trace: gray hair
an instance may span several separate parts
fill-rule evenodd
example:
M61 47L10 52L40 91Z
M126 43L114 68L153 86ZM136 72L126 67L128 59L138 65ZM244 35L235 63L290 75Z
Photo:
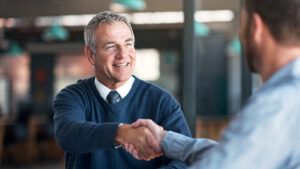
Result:
M91 19L87 25L86 26L84 31L84 35L85 45L90 47L90 48L95 54L96 50L96 41L94 33L96 28L102 24L111 24L117 22L124 22L129 28L132 34L133 39L134 41L134 36L132 28L126 17L123 16L117 13L116 13L109 11L105 11L99 13Z

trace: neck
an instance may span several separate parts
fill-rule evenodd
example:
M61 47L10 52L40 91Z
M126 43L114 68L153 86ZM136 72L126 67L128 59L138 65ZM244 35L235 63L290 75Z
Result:
M300 47L298 46L285 46L275 43L270 45L273 47L267 48L265 50L265 55L263 55L263 58L261 68L261 74L263 82L265 82L276 72L281 68L283 67L295 59L300 57Z

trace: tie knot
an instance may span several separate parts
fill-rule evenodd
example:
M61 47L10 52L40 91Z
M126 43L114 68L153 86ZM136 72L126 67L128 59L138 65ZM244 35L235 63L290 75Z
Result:
M115 91L110 91L108 95L107 94L107 99L109 104L114 104L120 101L121 99L121 97L118 92L114 90Z

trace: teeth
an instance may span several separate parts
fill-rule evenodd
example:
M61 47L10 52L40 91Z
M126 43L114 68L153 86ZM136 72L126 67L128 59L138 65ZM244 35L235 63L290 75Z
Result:
M128 64L126 63L122 64L115 64L115 66L120 67L126 66Z

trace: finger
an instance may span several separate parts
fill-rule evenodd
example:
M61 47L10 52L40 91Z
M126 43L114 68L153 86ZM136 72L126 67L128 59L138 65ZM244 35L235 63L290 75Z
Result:
M131 143L129 146L129 151L133 156L135 158L139 160L141 160L140 156L139 156L138 152Z
M162 131L164 130L163 127L158 125L150 119L138 119L137 121L131 124L131 126L135 128L138 127L143 126L149 129L156 139L160 139Z
M139 119L133 123L131 123L131 127L139 127L140 125L140 121L139 123L140 119Z
M142 160L139 155L137 150L134 150L132 154L136 159L141 160Z
M125 150L129 152L129 145L130 144L126 143L121 147L125 148Z
M147 128L154 134L159 126L150 119L138 119L140 120L136 121L136 125L135 123L134 126L139 126L137 125L142 126L143 126Z
M155 140L156 141L150 140L149 140L148 144L151 149L154 150L155 153L158 154L162 153L161 147L160 147L159 143Z
M153 134L150 130L150 133L147 133L146 138L146 140L145 140L147 144L144 146L147 146L148 150L150 147L150 149L154 149L156 152L160 152L161 151L160 147L159 143L160 144L156 138L154 134L154 132Z
M148 143L154 144L155 142L157 145L155 137L153 135L150 130L144 127L140 127L140 128L133 129L136 131L134 140L131 142L134 146L138 153L138 156L142 159L149 160L157 155L157 151L158 152L160 153L160 149L156 145L156 150L153 150L153 144L152 146ZM133 151L131 149L129 152L133 153ZM143 120L140 120L137 122L141 121L145 121Z
M158 142L159 145L161 141L164 132L164 128L163 127L156 124L156 123L149 119L148 119L144 121L144 126L148 128L151 132L155 138ZM157 146L159 147L161 146Z
M138 119L137 121L131 124L131 126L135 128L136 127L143 126L143 120L145 119Z
M150 150L146 150L148 149L144 147L146 146L140 145L136 145L138 146L134 146L136 147L136 151L138 152L138 156L142 159L144 159L144 160L149 158L151 155L149 151Z
M141 145L139 153L139 156L143 159L147 160L147 161L151 160L151 159L156 157L161 153L161 149L158 147L155 139L151 133L147 133L145 140L146 141L142 144ZM155 148L157 149L153 149L153 147ZM151 145L152 144L154 145Z
M143 152L139 152L136 150L134 150L133 154L134 152L134 156L138 156L139 158L143 160L148 161L154 158L156 157L153 155L149 155L151 154L147 152L146 154Z
M133 145L131 143L128 147L128 153L129 151L132 155L135 149Z
M127 151L135 158L139 160L141 160L141 158L139 156L137 151L132 144L127 144Z
M138 152L138 155L141 159L148 160L152 159L155 154L156 154L154 150L152 150L152 149L148 143L148 141L146 139L145 137L145 142L144 140L142 144L137 144L135 147Z

